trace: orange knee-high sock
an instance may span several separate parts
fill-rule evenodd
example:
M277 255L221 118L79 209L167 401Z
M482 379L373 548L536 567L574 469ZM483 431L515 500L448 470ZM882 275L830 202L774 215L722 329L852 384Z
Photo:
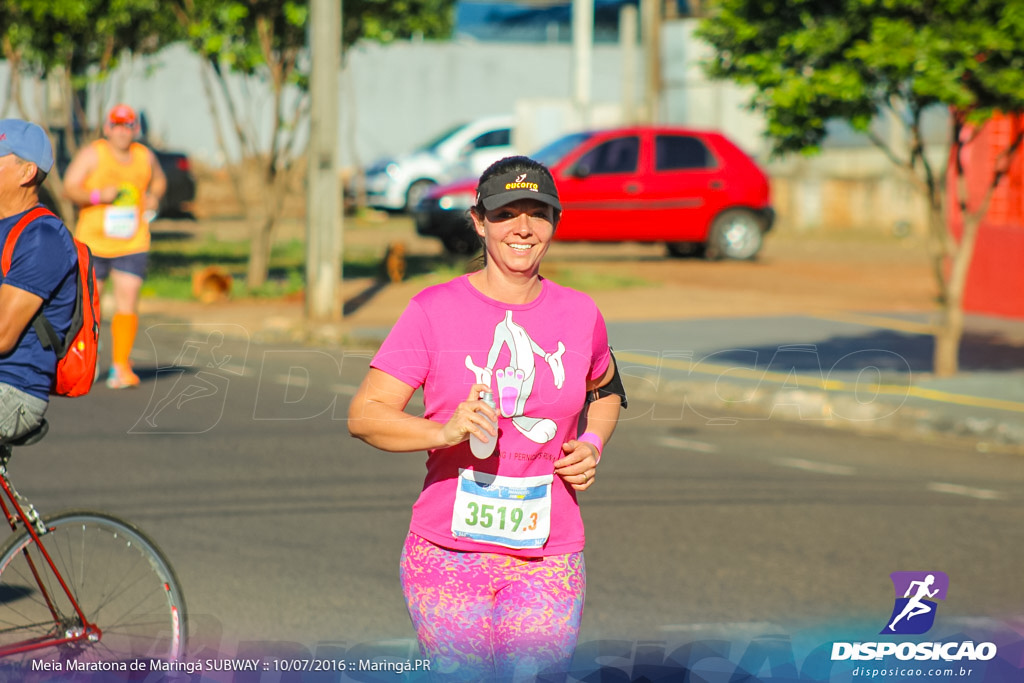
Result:
M112 354L112 361L114 365L130 366L129 357L133 347L138 327L138 316L134 314L116 313L111 320Z

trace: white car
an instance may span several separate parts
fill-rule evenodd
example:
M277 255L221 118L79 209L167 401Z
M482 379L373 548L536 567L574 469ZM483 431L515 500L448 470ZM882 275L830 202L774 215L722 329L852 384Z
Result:
M479 119L454 127L413 152L376 162L366 170L365 184L367 204L379 209L411 211L428 190L438 184L452 181L468 175L478 175L494 161L516 153L511 144L514 116L495 116Z

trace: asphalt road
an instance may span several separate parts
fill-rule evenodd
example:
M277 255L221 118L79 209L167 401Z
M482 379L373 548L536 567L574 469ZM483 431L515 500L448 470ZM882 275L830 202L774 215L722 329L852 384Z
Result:
M148 532L173 560L192 613L192 648L233 654L255 640L272 649L413 638L398 584L398 556L423 473L420 454L384 454L348 437L344 419L349 398L366 370L367 354L264 346L223 335L216 325L188 332L184 326L156 324L141 334L135 358L144 382L138 390L113 392L100 385L88 398L56 400L48 413L53 428L44 442L16 454L10 470L20 489L45 513L68 507L98 508L129 518ZM975 452L964 446L883 439L793 422L724 419L634 400L607 451L595 486L581 498L588 531L588 591L582 639L678 639L721 628L736 633L790 632L818 624L863 621L878 633L894 604L889 574L897 570L944 571L951 586L941 614L949 619L1022 620L1024 608L1021 567L1024 556L1024 470L1018 455Z

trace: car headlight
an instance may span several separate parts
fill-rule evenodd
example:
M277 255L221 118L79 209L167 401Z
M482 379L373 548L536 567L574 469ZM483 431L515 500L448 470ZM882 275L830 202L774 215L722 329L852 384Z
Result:
M399 174L400 168L397 163L392 162L388 164L385 168L385 173L393 179L397 179Z
M471 208L473 204L473 195L459 194L444 195L439 198L438 203L439 207L445 210L462 210Z
M382 159L375 162L365 170L366 175L375 175L386 172L389 165L393 164L393 161L386 159Z

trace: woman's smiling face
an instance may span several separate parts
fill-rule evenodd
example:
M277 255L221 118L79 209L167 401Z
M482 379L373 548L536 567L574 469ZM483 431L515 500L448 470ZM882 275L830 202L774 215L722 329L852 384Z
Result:
M547 250L555 230L555 209L546 203L532 199L520 199L495 209L486 211L482 217L472 211L475 229L483 240L488 263L510 272L534 274L539 270L540 263Z

